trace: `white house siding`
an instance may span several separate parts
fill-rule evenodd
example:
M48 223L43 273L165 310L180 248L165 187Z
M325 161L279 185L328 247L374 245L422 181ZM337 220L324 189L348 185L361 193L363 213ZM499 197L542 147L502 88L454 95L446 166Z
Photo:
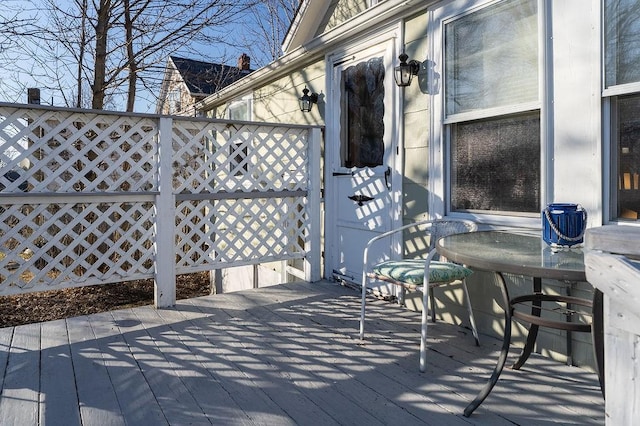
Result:
M273 81L261 87L254 87L252 93L252 115L249 119L257 122L324 124L324 106L325 78L325 65L323 60L308 64L301 72L290 74ZM271 263L254 266L246 266L227 269L214 276L216 289L222 293L249 289L255 286L264 287L284 283L283 265L280 261ZM311 113L304 113L300 111L298 99L302 94L302 89L306 86L312 92L320 94L318 105L314 105ZM229 104L223 104L208 112L209 116L221 118L225 116ZM296 282L300 278L288 277Z
M551 125L543 139L550 140L547 164L551 169L547 174L547 199L542 205L551 202L574 202L582 204L589 213L589 225L594 226L602 223L602 156L600 78L599 1L572 0L564 2L551 2L547 22L550 27L547 64L549 77L545 89L549 97L547 111ZM419 86L414 83L405 90L405 168L404 173L405 221L420 217L426 210L421 210L420 192L428 189L422 187L428 175L426 156L420 152L428 146L422 132L428 132L429 112L420 98L428 98ZM502 335L501 319L503 311L496 301L500 299L500 289L491 273L477 272L467 281L479 328L486 334ZM426 14L405 21L405 48L409 57L424 61L427 41L421 38L426 28ZM444 292L436 290L439 312L445 321L464 324L468 322L462 299L462 290ZM558 360L566 361L566 337L563 331L541 328L537 340L537 351ZM593 352L590 334L573 332L573 363L580 366L594 367ZM530 292L532 284L530 277L506 276L511 297ZM571 289L572 295L589 299L593 288L587 283L575 283ZM543 286L548 293L566 294L567 284L545 279ZM516 326L513 330L513 341L522 345L524 327ZM417 296L409 298L409 304L420 310L421 299Z
M550 126L542 129L546 155L541 162L551 169L542 172L546 194L540 205L552 202L574 202L582 204L589 211L589 226L601 225L603 218L603 170L600 80L600 1L567 0L562 2L546 1L542 3L548 8L545 24L549 26L545 39L548 55L543 61L547 78L544 83L543 114L549 114L545 121ZM440 59L429 57L428 11L416 11L414 4L403 19L402 44L409 57L423 63L420 73L410 87L402 89L402 132L401 154L403 158L403 222L444 214L435 206L429 206L430 179L441 178L442 165L437 165L436 170L429 170L430 140L430 123L434 121L430 107L431 96L437 95L437 89L429 87L427 78L432 62ZM325 125L326 67L322 55L335 51L336 45L329 48L317 48L310 53L318 60L303 64L278 76L276 66L274 79L252 88L254 96L254 120ZM501 336L503 329L503 310L499 304L500 290L493 274L478 271L467 281L480 332ZM338 24L360 12L366 2L352 1L331 1L325 17L321 18L319 34L329 31L333 34L340 31ZM462 291L457 290L437 293L438 311L445 321L466 325L467 315L462 303ZM566 338L564 332L540 328L537 351L559 360L566 360ZM573 361L577 366L594 366L590 334L573 333ZM320 93L320 102L310 114L302 114L296 102L306 84L312 92ZM532 283L530 277L506 276L512 296L530 292ZM591 286L587 283L576 283L571 290L574 296L590 298ZM566 285L562 282L544 281L545 290L565 295ZM405 242L405 253L409 255L424 248L414 246L413 242ZM523 327L515 326L513 330L514 341L522 343ZM409 296L407 302L409 306L419 309L420 301ZM540 224L540 219L532 218L527 225ZM362 31L372 30L364 22Z
M403 145L404 149L403 162L403 220L406 222L426 219L428 208L428 169L429 147L428 143L429 135L429 102L427 82L427 54L428 46L425 30L427 26L427 15L423 13L413 18L406 20L404 26L404 37L405 53L412 59L418 60L422 65L419 74L411 86L404 88L403 111Z
M277 122L288 122L324 125L325 97L326 90L325 85L326 66L323 59L306 65L299 71L288 75L254 90L254 119L258 121ZM318 104L313 106L312 111L306 114L300 111L298 99L300 97L305 86L309 89L310 93L319 93L319 99Z

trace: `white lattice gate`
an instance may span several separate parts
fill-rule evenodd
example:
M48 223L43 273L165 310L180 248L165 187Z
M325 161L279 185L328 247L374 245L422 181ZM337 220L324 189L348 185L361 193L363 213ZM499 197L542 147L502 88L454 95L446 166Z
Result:
M156 302L160 307L175 303L175 274L186 273L281 260L304 259L305 279L312 282L320 278L320 131L316 128L255 123L124 114L0 104L0 295L155 277L157 286Z

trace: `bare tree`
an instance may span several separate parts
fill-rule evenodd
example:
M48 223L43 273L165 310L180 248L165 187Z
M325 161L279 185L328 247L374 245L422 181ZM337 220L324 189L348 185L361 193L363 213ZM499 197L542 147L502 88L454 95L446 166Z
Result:
M159 66L165 62L168 55L179 50L189 50L192 45L224 45L232 43L228 38L229 24L237 21L257 1L251 0L232 1L223 0L75 0L65 3L54 0L32 0L40 3L39 10L49 18L40 27L42 39L50 48L39 54L48 56L47 64L63 63L55 66L71 71L67 75L75 75L75 83L72 90L75 105L80 107L84 100L84 87L91 85L91 108L102 109L115 97L126 99L126 111L133 111L139 86L150 87L162 79L158 74ZM70 104L69 87L59 86L66 103ZM49 66L45 73L49 76L61 73Z
M229 23L237 21L243 12L252 5L254 1L196 0L151 0L131 2L124 0L125 8L123 23L125 34L125 45L127 49L126 62L122 64L122 71L127 70L129 111L134 107L130 99L135 99L137 80L145 77L141 72L165 61L168 52L174 52L178 50L188 50L193 45L204 45L211 44L224 45L229 43L227 32L221 29L229 27Z
M282 55L282 43L301 1L299 0L263 0L253 5L250 10L250 15L247 20L252 25L247 25L243 30L244 40L243 44L247 46L250 54L257 64L265 65L270 62L278 58Z
M3 3L0 9L0 55L6 55L13 49L19 46L23 37L27 37L33 34L36 30L34 26L35 18L29 14L21 13L20 5L15 2L10 0Z
M111 0L99 0L99 3L93 3L96 8L96 17L94 26L95 38L94 78L92 88L93 93L92 104L92 109L102 109L104 106L104 102L107 89L106 78L107 80L107 53L108 39L111 28L112 9L112 4Z
M204 57L201 52L213 45L220 54L215 60L224 63L230 58L237 58L238 52L247 52L252 58L254 67L263 65L281 56L281 44L300 0L70 0L63 2L56 0L3 0L3 6L0 10L0 54L4 61L0 65L11 72L2 73L3 80L14 79L13 89L15 93L24 92L25 76L40 87L52 93L67 106L133 110L142 93L157 97L167 57L173 53L213 61L212 57ZM33 25L27 27L21 19L29 19L31 24L38 20L38 26ZM25 18L25 5L30 5Z
M21 6L14 1L4 1L0 10L0 54L6 53L12 47L18 44L21 37L26 37L34 34L36 30L33 25L35 21L35 17L21 14Z

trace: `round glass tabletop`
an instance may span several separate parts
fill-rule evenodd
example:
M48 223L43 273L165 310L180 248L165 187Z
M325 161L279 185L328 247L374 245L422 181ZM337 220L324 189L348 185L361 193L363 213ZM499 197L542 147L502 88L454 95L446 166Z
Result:
M490 271L569 281L585 281L584 255L581 248L567 248L559 249L553 248L546 244L539 235L500 231L482 231L470 233L458 234L441 238L436 245L437 251L450 260L474 268Z

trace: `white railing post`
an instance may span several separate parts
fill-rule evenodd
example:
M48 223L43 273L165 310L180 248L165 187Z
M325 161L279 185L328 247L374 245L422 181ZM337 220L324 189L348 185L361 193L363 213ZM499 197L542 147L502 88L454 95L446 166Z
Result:
M308 162L309 182L308 189L307 206L309 218L309 235L306 244L306 249L307 255L304 262L305 280L308 282L315 282L321 280L321 172L320 168L321 158L321 150L322 136L320 128L311 128L309 131L308 146Z
M156 198L156 237L155 282L154 303L156 308L169 307L176 304L176 282L175 229L175 200L172 187L172 118L162 117L159 121L158 178L159 194Z
M586 277L589 283L602 292L602 314L601 323L603 330L595 330L594 338L601 334L603 341L603 360L596 359L598 368L604 367L603 375L605 387L605 417L607 426L637 424L640 413L640 288L637 284L640 280L640 266L637 261L640 256L640 228L627 225L605 225L587 229L584 240L584 258ZM593 324L596 324L597 310L593 318Z

